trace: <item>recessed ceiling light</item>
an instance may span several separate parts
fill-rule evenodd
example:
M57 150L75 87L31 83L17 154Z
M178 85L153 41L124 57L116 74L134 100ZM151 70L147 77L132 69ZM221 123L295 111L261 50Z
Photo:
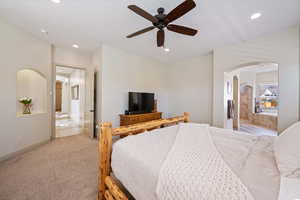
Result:
M164 48L164 51L169 52L171 50L168 48Z
M79 45L75 44L73 44L72 47L77 48L79 48Z
M251 15L250 19L252 20L259 19L257 18L261 17L261 13L255 13Z
M41 29L41 32L45 34L49 34L48 33L45 29Z
M52 2L57 4L62 2L60 1L62 0L51 0Z

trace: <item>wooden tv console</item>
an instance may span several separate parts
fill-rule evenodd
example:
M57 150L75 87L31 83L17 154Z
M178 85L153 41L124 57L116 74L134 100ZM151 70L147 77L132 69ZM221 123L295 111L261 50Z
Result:
M137 114L127 115L121 114L120 117L120 126L125 126L139 123L144 122L160 119L162 118L162 112L152 112L154 113Z

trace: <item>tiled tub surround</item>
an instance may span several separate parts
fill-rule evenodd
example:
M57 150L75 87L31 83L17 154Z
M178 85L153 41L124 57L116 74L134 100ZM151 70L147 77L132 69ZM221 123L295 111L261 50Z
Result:
M244 86L243 90L241 90L240 97L240 120L245 121L249 124L251 124L263 127L269 129L277 131L277 127L278 121L277 113L268 113L264 112L260 113L254 113L252 109L253 107L252 96L253 88L250 86Z

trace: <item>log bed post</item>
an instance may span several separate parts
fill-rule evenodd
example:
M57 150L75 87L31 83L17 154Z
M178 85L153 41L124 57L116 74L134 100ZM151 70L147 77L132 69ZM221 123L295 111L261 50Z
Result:
M186 123L190 121L190 116L188 112L184 112L184 122Z
M99 189L98 200L103 200L106 198L104 197L106 188L105 183L105 178L110 175L110 163L112 147L112 124L110 123L102 123L101 126L100 138L99 145L99 157L100 155L99 162L99 172L100 170L99 179Z

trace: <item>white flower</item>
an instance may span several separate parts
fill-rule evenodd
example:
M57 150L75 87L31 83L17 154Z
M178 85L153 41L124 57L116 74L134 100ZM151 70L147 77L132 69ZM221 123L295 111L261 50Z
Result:
M30 102L31 100L32 102L32 98L26 97L21 97L19 100L20 102L26 104Z

